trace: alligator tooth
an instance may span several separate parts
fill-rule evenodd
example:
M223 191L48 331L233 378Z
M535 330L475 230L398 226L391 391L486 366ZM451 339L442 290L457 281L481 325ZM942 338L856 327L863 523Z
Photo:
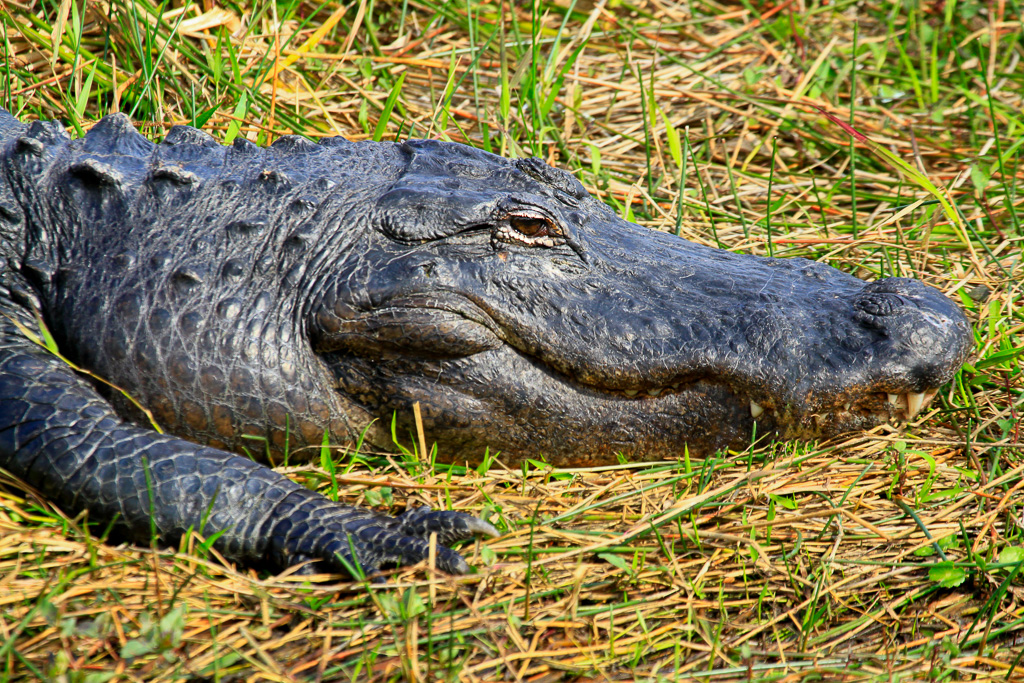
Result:
M656 397L661 393L663 389L661 388L656 388L654 389L649 389L648 388L647 393L649 396Z
M907 393L908 419L912 419L916 416L923 406L925 399L925 394L923 393Z
M626 396L631 398L637 396L639 392L636 390L624 390L623 392Z
M764 408L752 400L750 402L750 411L753 418L757 418L764 412Z
M891 393L888 393L887 396L888 403L894 406L898 404L899 395Z

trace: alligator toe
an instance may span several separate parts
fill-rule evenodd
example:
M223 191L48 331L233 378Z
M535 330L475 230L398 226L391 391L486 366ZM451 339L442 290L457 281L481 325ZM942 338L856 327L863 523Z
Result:
M428 540L431 533L437 533L438 542L446 546L456 542L479 536L496 537L502 534L492 525L478 517L455 511L434 511L428 505L410 509L396 518L398 530L407 535Z

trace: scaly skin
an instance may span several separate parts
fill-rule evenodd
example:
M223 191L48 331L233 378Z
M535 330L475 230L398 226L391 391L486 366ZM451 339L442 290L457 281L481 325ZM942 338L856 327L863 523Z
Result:
M446 459L478 461L488 447L508 462L541 455L558 465L599 464L624 453L634 459L670 457L748 443L751 431L779 438L814 438L862 428L909 411L951 376L969 353L969 326L955 304L917 281L893 278L869 284L812 261L762 259L710 249L626 223L588 195L574 178L535 159L511 161L460 145L423 141L394 144L284 138L266 150L241 140L226 148L194 128L175 127L160 145L149 142L121 115L106 117L81 140L71 141L55 123L23 124L0 112L0 307L0 463L72 511L87 508L92 519L114 519L134 538L175 540L189 527L225 532L216 545L231 558L281 567L309 558L341 570L340 556L369 567L420 560L432 530L447 544L494 528L461 513L412 511L396 519L333 504L238 455L251 435L264 437L272 450L320 445L325 428L334 443L350 442L369 426L369 441L386 447L393 414L407 431L413 402L421 402L426 433ZM65 356L137 397L174 437L156 435L119 394L85 380L25 337L42 316ZM463 559L445 547L438 560L449 571L465 571Z

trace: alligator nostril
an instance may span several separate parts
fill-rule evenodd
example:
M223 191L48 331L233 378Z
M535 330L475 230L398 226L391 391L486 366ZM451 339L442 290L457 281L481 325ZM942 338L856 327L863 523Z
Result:
M911 305L910 301L899 295L886 292L872 292L861 294L853 304L857 309L874 316L888 316L896 314Z

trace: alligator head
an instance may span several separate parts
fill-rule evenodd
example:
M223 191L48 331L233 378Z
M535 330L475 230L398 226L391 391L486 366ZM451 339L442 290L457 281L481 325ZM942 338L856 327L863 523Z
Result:
M810 260L761 258L712 249L625 222L587 193L576 179L535 159L511 161L456 144L412 140L401 146L403 169L368 202L358 228L368 236L361 257L341 259L320 287L311 315L313 348L336 378L339 390L379 417L410 416L412 403L420 402L427 439L439 441L441 457L478 459L487 446L511 459L543 455L553 463L582 465L613 461L618 453L632 459L679 457L685 444L693 453L749 445L753 435L812 440L915 416L964 361L971 347L970 326L957 306L935 289L912 279L890 278L869 283Z

